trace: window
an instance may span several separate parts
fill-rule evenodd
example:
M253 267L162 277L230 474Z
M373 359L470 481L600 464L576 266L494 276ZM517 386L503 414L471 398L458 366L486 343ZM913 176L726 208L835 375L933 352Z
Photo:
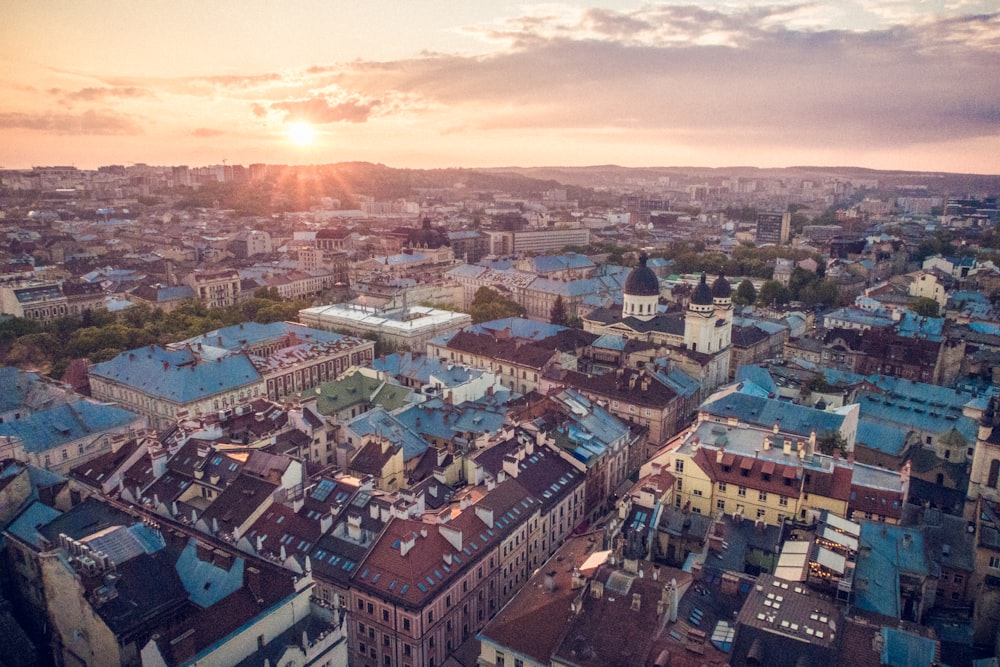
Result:
M702 497L703 496L703 492L699 489L695 489L694 491L693 489L693 495L698 497Z
M1000 570L1000 557L996 556L991 556L989 559L989 568L994 569Z
M359 623L358 626L358 634L363 635L365 634L366 627L364 623Z
M428 624L429 624L433 623L434 613L433 611L428 611L427 614L427 620Z
M412 648L410 644L404 644L403 647L403 652L404 656L411 656L412 654Z
M724 512L725 510L725 500L723 499L718 499L716 502L716 508Z
M738 488L738 496L743 497L747 496L746 495L746 487L742 486L741 486L739 487Z
M388 610L383 608L382 613L382 618L384 622L388 622L390 618L390 615Z
M718 485L718 491L722 493L725 493L727 489L727 486L725 482L719 482Z
M756 514L757 519L763 519L766 513L766 510L762 509L757 509Z
M409 618L404 618L403 621L403 629L408 632L411 628L411 622Z
M505 663L505 656L503 652L497 651L496 654L496 658L495 663L496 667L504 667Z
M383 634L383 646L389 646L390 644L390 636L387 634Z
M684 461L680 459L675 460L675 471L679 473L682 473L684 469Z
M788 505L788 498L784 496L780 496L779 499L779 505L783 507L787 507Z
M766 502L767 500L767 493L763 491L759 491L758 496L758 500L761 502Z
M998 480L1000 480L1000 459L994 459L990 465L987 482L988 487L996 489L998 485Z

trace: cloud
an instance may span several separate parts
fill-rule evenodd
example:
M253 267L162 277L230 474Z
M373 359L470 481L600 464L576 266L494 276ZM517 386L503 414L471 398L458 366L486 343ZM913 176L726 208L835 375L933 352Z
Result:
M103 100L110 98L137 98L151 96L151 91L135 86L113 86L111 87L88 87L73 91L67 91L57 88L50 89L49 92L67 101L74 102L78 101L89 102Z
M211 138L225 135L227 132L223 130L202 127L194 129L191 133L193 136L201 138Z
M498 27L476 29L487 38L505 42L506 47L484 56L435 55L394 62L348 64L336 69L337 83L343 94L395 101L380 108L380 116L417 109L428 114L439 113L440 127L486 130L537 129L652 133L665 139L755 141L818 147L832 144L859 147L910 145L997 134L1000 90L987 84L1000 78L1000 14L927 19L865 31L786 28L783 20L806 6L760 7L726 12L699 7L656 6L629 12L607 10L538 14L511 18Z
M284 115L285 119L289 121L300 121L323 124L340 122L359 123L366 122L375 109L381 104L376 100L366 100L358 98L353 98L334 102L322 97L314 97L305 99L277 102L270 104L269 108Z
M100 111L90 110L78 114L58 113L28 113L12 112L0 113L0 128L35 130L64 135L138 135L143 133L142 129L131 117L111 111Z

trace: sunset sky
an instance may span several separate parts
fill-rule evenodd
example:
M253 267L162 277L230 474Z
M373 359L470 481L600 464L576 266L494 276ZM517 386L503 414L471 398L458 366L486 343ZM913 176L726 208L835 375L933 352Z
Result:
M322 163L359 160L413 168L617 164L627 166L758 166L821 165L1000 174L1000 4L995 0L820 0L813 2L572 2L544 3L464 0L336 0L296 1L8 0L0 11L0 168L71 164L85 169L107 164Z

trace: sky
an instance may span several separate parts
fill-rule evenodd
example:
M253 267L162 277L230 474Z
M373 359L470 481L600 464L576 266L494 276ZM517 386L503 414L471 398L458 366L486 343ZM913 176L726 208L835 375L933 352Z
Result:
M205 165L226 163L315 164L360 160L410 168L532 166L855 166L885 169L1000 174L1000 4L995 0L820 0L801 2L514 2L475 0L170 0L6 0L0 14L0 169L66 164L88 169L107 164Z

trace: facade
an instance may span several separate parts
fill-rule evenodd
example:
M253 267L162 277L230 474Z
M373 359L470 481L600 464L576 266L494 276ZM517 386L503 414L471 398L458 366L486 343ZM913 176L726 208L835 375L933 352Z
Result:
M105 296L100 284L76 284L48 281L24 281L0 286L0 313L23 318L42 321L50 321L63 317L78 317L88 310L106 310Z
M27 404L12 410L14 418L6 417L0 422L0 460L11 458L64 474L73 467L119 448L124 442L146 428L147 420L137 413L69 394L60 396L52 403L33 407Z
M490 241L490 254L497 255L504 255L519 254L531 252L542 253L558 251L568 246L587 246L590 242L590 230L586 228L553 228L555 229L515 231L489 231Z
M1000 503L1000 406L996 397L992 397L979 422L975 446L973 454L967 496L966 515L970 516L979 499L983 498L993 503Z
M733 317L731 288L724 276L719 276L710 287L703 274L683 314L676 312L650 314L654 301L652 293L654 276L647 266L640 266L629 275L626 284L635 275L642 276L635 279L622 310L603 308L594 310L583 318L584 329L588 332L600 335L610 334L644 341L666 347L670 360L684 371L700 381L703 391L708 392L728 381L730 372ZM636 316L630 312L636 308Z
M348 634L351 664L437 666L465 640L475 635L495 613L509 601L529 578L529 549L538 545L539 503L515 480L509 479L492 487L477 503L463 502L444 521L434 525L402 518L391 518L379 540L353 570L349 600Z
M784 245L788 243L790 233L791 213L786 211L785 213L758 212L757 216L756 227L756 239L758 244L765 244Z
M806 437L745 424L725 425L709 421L701 421L664 446L654 459L676 476L675 505L701 514L712 515L721 513L770 525L782 525L786 519L816 523L824 510L851 520L872 519L899 523L909 488L909 471L893 472L816 452L815 434Z
M240 301L240 278L238 272L232 268L227 270L194 272L187 277L187 284L194 289L196 298L209 308L224 308L232 306Z
M315 387L338 376L351 367L369 362L373 357L374 343L287 323L258 324L245 323L193 338L165 349L153 346L122 353L110 361L92 365L89 372L93 397L117 403L147 417L154 429L168 428L180 418L234 409L257 398L268 397L274 400Z

